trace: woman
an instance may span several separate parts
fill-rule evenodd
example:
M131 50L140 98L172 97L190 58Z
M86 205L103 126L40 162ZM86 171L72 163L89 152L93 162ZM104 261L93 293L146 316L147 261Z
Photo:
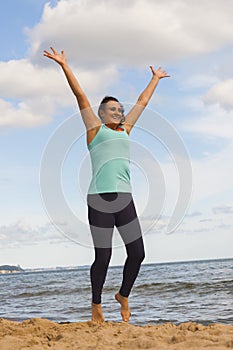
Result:
M107 96L101 102L98 112L99 118L94 114L89 101L67 63L64 51L60 54L52 47L50 52L45 50L43 55L58 63L61 67L73 92L77 99L78 105L86 128L87 142L92 162L93 174L87 197L89 223L95 249L95 259L90 270L92 290L92 320L99 323L103 322L104 318L101 305L101 296L112 252L111 245L114 226L116 226L124 242L127 253L127 257L124 267L122 285L115 297L121 306L122 321L128 322L130 317L130 309L128 303L128 297L139 272L140 267L145 255L141 230L131 192L129 166L129 135L131 130L148 103L160 79L170 76L160 68L156 69L151 66L152 78L146 88L140 95L136 103L125 117L123 107L115 97Z

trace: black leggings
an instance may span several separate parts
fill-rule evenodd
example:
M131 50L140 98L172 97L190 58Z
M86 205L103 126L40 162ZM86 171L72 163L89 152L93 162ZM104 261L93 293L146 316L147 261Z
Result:
M95 249L95 259L90 269L92 290L92 302L96 304L101 304L101 298L102 290L106 277L107 271L111 256L112 250L111 244L114 226L116 226L125 244L127 255L123 271L123 278L121 287L119 292L123 297L128 297L139 271L141 263L145 256L141 230L131 193L105 193L103 194L89 194L87 198L88 206L88 216L90 227Z

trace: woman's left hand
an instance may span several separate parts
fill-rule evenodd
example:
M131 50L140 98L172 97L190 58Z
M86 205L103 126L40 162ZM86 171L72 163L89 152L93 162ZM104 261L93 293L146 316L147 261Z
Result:
M160 67L157 69L156 69L152 66L150 66L150 68L152 72L153 76L155 76L159 79L161 79L166 77L170 77L170 75L168 75L166 71L162 70L162 68Z

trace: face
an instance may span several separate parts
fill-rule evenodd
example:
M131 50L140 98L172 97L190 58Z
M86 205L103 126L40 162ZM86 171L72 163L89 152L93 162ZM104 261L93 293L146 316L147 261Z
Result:
M122 116L122 109L120 103L115 101L108 101L105 105L105 107L103 111L102 109L100 113L104 123L107 124L109 123L118 124L121 122Z

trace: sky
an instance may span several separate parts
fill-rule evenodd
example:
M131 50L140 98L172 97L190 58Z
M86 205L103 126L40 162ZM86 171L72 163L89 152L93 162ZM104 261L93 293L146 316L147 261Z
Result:
M85 129L80 117L76 101L68 86L63 73L56 63L43 56L43 51L53 46L59 51L65 50L68 63L77 77L95 110L104 95L115 95L124 104L126 111L133 105L151 78L150 65L163 67L172 77L161 80L149 104L131 133L131 174L134 199L144 235L146 255L145 263L224 258L233 258L233 168L232 164L233 142L233 2L229 0L198 1L174 0L157 1L145 0L118 1L70 0L50 1L10 0L1 4L0 97L0 160L1 164L0 183L0 264L20 265L25 268L90 265L94 256L87 219L86 195L91 175L90 161L85 141ZM123 265L125 258L125 250L116 231L111 265Z

